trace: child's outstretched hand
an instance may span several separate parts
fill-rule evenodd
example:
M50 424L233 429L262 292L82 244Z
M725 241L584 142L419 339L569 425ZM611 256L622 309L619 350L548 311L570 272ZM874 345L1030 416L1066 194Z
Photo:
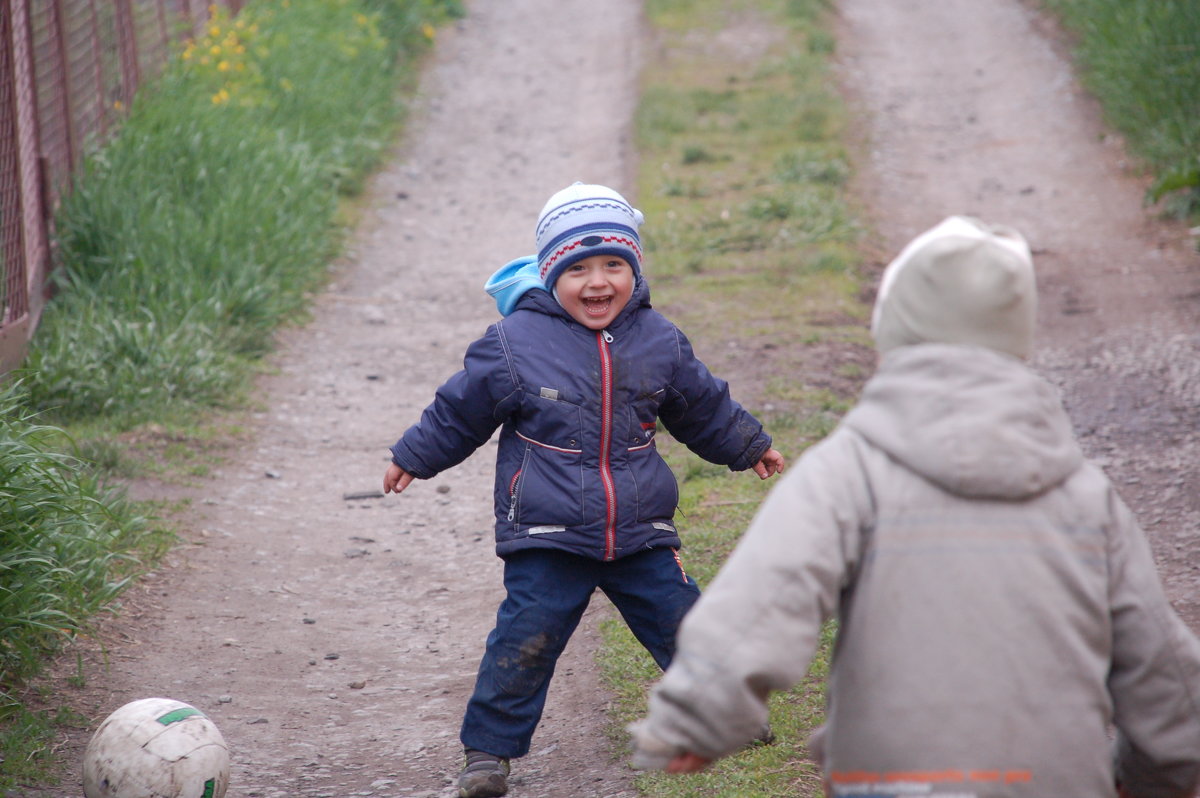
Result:
M385 473L383 486L385 494L392 492L399 494L410 485L414 477L394 463L391 463Z
M754 472L762 479L766 479L778 473L782 473L785 468L785 460L782 454L771 447L753 467Z

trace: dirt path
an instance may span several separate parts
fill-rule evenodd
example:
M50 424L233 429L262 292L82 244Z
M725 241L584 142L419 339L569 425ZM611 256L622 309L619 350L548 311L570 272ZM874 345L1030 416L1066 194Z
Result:
M494 308L478 288L492 267L529 249L534 216L548 193L577 178L628 186L634 165L629 135L644 28L636 0L518 0L471 4L469 18L440 38L407 142L370 191L370 212L333 287L317 301L313 323L288 335L244 446L200 489L194 505L194 541L129 597L130 610L109 630L112 670L73 699L96 716L134 698L162 694L196 703L217 720L236 753L231 796L449 796L458 758L457 727L502 589L490 533L491 444L458 468L397 498L346 500L343 495L377 490L389 445L460 362L462 350L494 317ZM869 145L859 181L885 254L950 213L972 213L1021 228L1036 248L1044 298L1038 366L1063 387L1089 451L1103 460L1151 531L1172 597L1196 627L1200 614L1198 463L1197 258L1175 227L1152 222L1140 207L1142 184L1122 169L1120 144L1101 139L1095 109L1078 92L1065 59L1036 15L1015 0L896 3L888 0L841 0L841 74L860 111ZM612 761L602 730L607 697L590 662L600 601L568 649L531 753L515 770L513 797L634 796L624 763ZM82 734L64 744L68 762L87 741ZM67 789L39 794L79 795L70 781Z
M481 285L495 267L532 250L536 215L549 194L575 180L629 186L634 168L630 137L644 27L636 0L525 0L510 3L472 3L468 19L441 33L406 143L370 189L369 213L335 282L317 303L312 324L289 334L277 359L279 375L265 381L249 440L199 491L192 521L199 546L187 547L130 599L137 613L118 624L110 674L91 689L86 711L103 714L133 698L164 694L197 704L217 722L235 753L231 796L440 796L456 794L449 779L461 764L457 730L502 590L500 561L492 555L492 444L457 468L398 497L346 501L344 495L379 490L391 443L416 419L440 382L461 367L463 351L497 316ZM531 753L515 771L511 796L627 796L628 769L611 765L602 726L606 697L590 659L597 625L587 618L565 654Z
M1030 241L1039 273L1040 303L1037 367L1061 388L1087 453L1103 464L1150 534L1170 597L1195 630L1200 628L1200 457L1200 257L1182 225L1163 223L1141 207L1145 182L1129 172L1120 140L1104 133L1095 103L1080 91L1056 29L1028 3L1017 0L946 0L936 3L897 3L886 0L842 0L841 75L864 114L868 144L859 183L887 258L915 234L955 212L1017 227Z

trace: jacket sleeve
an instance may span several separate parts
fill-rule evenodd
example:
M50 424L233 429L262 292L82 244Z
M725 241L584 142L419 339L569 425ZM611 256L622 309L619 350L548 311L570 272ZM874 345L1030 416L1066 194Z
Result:
M518 386L505 351L500 325L493 325L484 336L470 345L464 358L464 368L450 378L437 390L434 400L424 411L419 421L408 429L391 449L394 463L417 478L427 479L461 462L488 440L519 398Z
M695 355L686 336L676 328L677 368L667 399L660 408L659 417L670 434L697 454L710 462L726 465L733 471L745 470L757 463L770 447L772 440L759 421L730 396L729 387L725 381L713 375Z
M1164 594L1149 545L1131 512L1110 488L1114 524L1109 541L1110 579L1110 605L1113 641L1113 659L1108 682L1114 705L1114 721L1117 731L1115 772L1119 785L1132 798L1192 798L1200 780L1200 643L1170 606Z
M635 767L661 767L672 755L690 751L711 760L728 754L754 738L768 718L767 700L770 691L790 689L804 677L817 648L823 623L835 614L842 591L857 568L863 530L874 524L874 507L861 459L867 446L858 435L843 428L807 452L776 484L727 562L684 619L679 633L677 655L650 695L648 716L632 727L637 750Z

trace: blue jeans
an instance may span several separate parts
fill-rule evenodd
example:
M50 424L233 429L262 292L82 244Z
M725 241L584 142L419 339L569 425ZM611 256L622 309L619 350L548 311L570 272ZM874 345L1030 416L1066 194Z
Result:
M526 755L535 729L541 717L554 667L597 587L610 598L634 634L663 670L674 656L676 632L681 620L701 593L693 579L685 574L674 549L651 549L607 563L552 549L533 549L510 554L505 561L504 580L507 596L498 609L496 628L490 633L460 734L462 745L506 758Z

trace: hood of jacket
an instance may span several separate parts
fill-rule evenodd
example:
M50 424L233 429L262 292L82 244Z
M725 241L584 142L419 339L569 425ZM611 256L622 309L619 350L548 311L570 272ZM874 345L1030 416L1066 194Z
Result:
M1057 390L1018 359L983 347L937 344L898 347L883 357L876 375L866 384L860 401L843 422L905 466L953 494L974 498L1022 500L1060 484L1084 462Z

